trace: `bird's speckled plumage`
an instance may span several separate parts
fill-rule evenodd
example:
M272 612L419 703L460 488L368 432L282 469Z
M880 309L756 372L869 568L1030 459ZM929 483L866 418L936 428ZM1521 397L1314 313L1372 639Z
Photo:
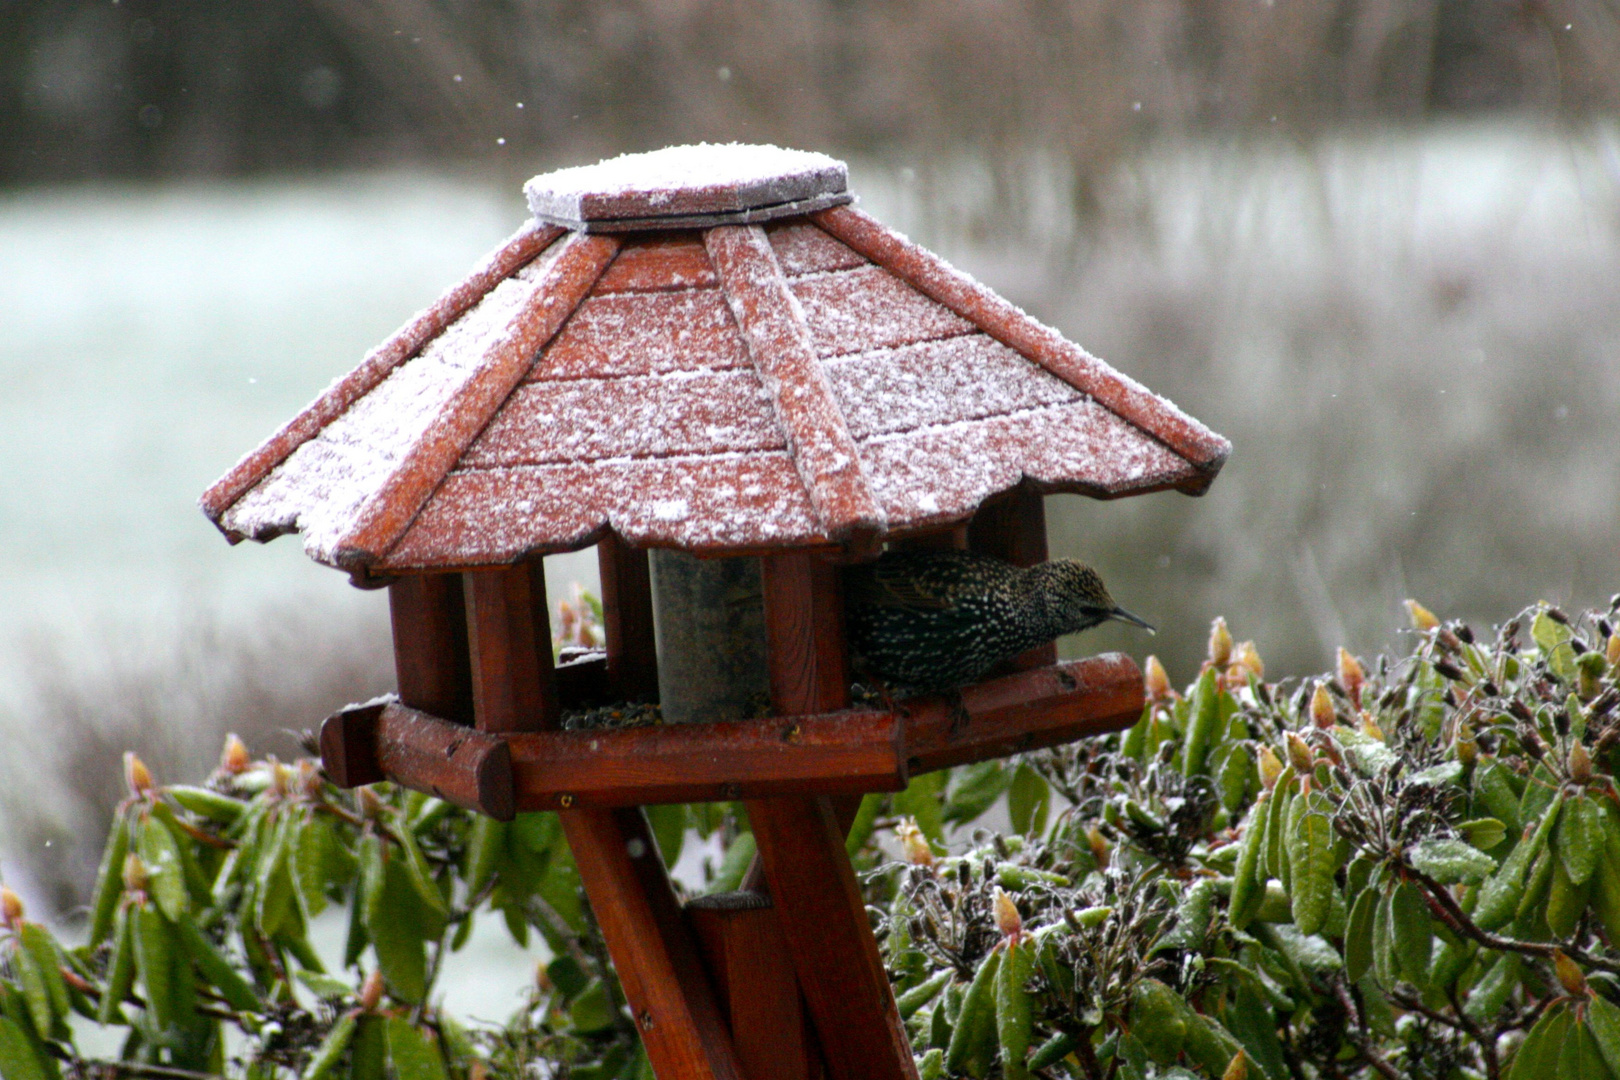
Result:
M917 690L942 690L974 683L1000 661L1066 634L1085 630L1110 619L1148 625L1117 606L1095 570L1075 560L1057 559L1025 570L988 555L962 551L888 552L875 562L847 568L844 573L846 612L851 650L862 667L888 683Z

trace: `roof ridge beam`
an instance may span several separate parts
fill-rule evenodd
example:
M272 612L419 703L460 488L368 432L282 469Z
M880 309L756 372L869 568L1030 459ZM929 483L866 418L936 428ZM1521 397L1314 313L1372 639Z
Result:
M827 536L857 549L869 548L887 529L887 519L864 474L858 449L817 359L808 327L763 228L757 225L720 225L705 232L704 242L759 377L772 398L774 411L787 437L789 452Z
M380 559L399 541L428 499L517 386L550 341L588 293L617 252L622 240L611 235L575 233L566 239L561 250L530 287L530 297L502 334L488 346L477 369L374 493L361 505L347 531L334 546L334 562L343 569L356 571Z
M846 245L1097 401L1102 406L1157 439L1204 474L1196 485L1201 490L1229 456L1231 443L1138 382L1116 370L933 253L852 206L840 206L810 214L811 220Z
M415 355L459 317L478 303L492 288L548 248L565 232L563 228L531 221L489 255L467 277L449 289L368 354L359 366L329 386L318 398L241 460L202 495L198 504L233 543L243 539L220 524L227 510L293 453L383 381L398 366Z

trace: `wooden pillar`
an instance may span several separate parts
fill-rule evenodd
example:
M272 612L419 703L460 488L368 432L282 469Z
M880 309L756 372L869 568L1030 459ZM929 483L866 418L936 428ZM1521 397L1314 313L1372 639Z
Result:
M1047 561L1048 549L1043 495L1027 487L1020 487L1011 495L981 507L968 527L968 548L972 550L995 556L1020 567L1029 567ZM1057 662L1057 645L1053 642L1027 651L998 666L998 672L1007 673L1052 665Z
M844 848L844 834L829 798L752 799L747 808L779 925L812 1018L829 1075L835 1080L916 1080L914 1061L867 917L864 902ZM848 705L848 676L837 571L831 564L805 552L768 556L762 565L773 706L781 713L809 713L834 710Z
M558 699L555 687L547 603L542 565L538 560L504 567L466 572L463 576L468 641L477 729L490 733L544 730L557 725Z
M568 809L559 813L594 914L602 930L654 1071L659 1080L744 1080L724 1019L664 868L655 839L641 809Z
M615 535L608 532L598 543L598 552L604 619L606 624L608 677L612 695L618 700L637 701L656 701L658 697L658 668L648 552L644 549L632 549Z
M470 726L475 721L466 616L461 577L455 574L411 574L388 586L398 692L402 703L439 717Z
M769 897L748 891L701 896L686 904L686 917L696 934L733 1038L739 1064L748 1080L814 1080L823 1073L802 1003L799 984L791 966L784 962L788 949Z

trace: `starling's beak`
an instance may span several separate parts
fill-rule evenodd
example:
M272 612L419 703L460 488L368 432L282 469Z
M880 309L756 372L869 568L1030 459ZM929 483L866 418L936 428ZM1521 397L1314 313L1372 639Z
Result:
M1148 622L1118 606L1116 606L1106 614L1111 619L1136 625L1144 629L1150 634L1156 634L1156 628Z

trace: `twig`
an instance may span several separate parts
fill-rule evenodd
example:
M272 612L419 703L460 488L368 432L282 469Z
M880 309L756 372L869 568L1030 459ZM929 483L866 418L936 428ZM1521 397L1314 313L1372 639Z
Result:
M1345 1036L1362 1056L1369 1066L1389 1080L1403 1080L1402 1075L1397 1069L1380 1055L1369 1040L1359 1031L1346 1027ZM1334 992L1346 1010L1359 1017L1360 1012L1348 991L1346 979L1336 978L1331 981Z

